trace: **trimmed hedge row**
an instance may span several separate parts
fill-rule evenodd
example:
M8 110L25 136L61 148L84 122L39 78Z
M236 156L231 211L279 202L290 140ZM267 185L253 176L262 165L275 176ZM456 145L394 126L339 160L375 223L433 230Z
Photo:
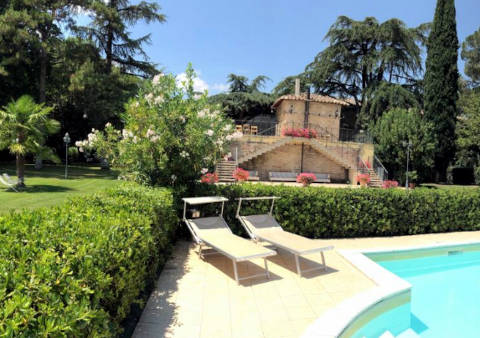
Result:
M153 282L159 269L168 255L178 221L173 205L172 193L166 189L150 189L134 185L123 186L90 196L75 198L61 206L20 212L0 217L0 310L0 335L5 336L93 336L97 337L117 335L120 331L120 323L130 311L131 304L139 301L139 294Z
M268 196L273 195L281 197L275 204L275 215L279 221L287 230L312 238L334 238L401 235L457 231L480 230L480 189L433 190L424 188L415 189L408 192L401 189L341 189L312 187L306 188L252 184L245 184L212 186L203 184L196 187L196 196L217 194L229 198L230 202L226 204L225 215L227 222L232 225L236 233L243 233L243 230L235 218L237 204L235 198L242 196ZM269 202L260 202L243 202L242 214L268 212Z

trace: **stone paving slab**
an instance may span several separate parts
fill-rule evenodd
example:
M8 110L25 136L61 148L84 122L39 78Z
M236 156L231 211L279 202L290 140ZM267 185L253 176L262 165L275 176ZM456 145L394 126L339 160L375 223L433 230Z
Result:
M307 273L301 278L296 274L294 258L287 252L279 250L277 256L273 256L268 259L272 278L261 277L242 281L238 286L233 277L233 266L229 259L221 255L212 255L203 260L195 253L193 243L181 241L176 244L174 252L160 276L143 312L133 337L186 337L190 338L233 337L265 338L274 337L299 337L305 330L312 323L328 309L361 292L376 287L374 283L350 264L334 250L324 253L328 267L326 271L318 270ZM453 233L377 238L326 240L326 245L334 245L336 249L383 249L467 241L480 240L480 232L459 232ZM239 276L254 274L263 271L263 260L259 259L239 264ZM314 254L302 259L302 268L321 264L320 254Z

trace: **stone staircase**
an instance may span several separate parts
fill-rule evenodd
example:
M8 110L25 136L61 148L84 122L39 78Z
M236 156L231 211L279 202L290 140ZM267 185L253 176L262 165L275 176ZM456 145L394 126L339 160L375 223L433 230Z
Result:
M375 187L381 187L383 186L383 182L382 180L372 168L366 168L364 171L370 175L370 181L368 184L368 186Z
M250 153L245 154L241 156L238 160L239 165L240 164L246 162L252 159L262 155L277 148L290 142L289 138L285 137L278 141L264 146Z
M233 178L233 174L236 168L236 162L232 161L223 160L217 164L216 167L216 172L218 176L219 181L222 182L235 182L235 179Z

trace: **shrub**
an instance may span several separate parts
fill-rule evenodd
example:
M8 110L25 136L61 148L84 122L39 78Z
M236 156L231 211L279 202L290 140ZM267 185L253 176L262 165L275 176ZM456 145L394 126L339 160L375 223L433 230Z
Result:
M241 168L236 168L233 174L233 178L234 178L238 181L242 182L243 181L247 181L249 177L249 173L248 171Z
M155 190L131 185L126 185L102 193L73 199L61 206L14 213L0 218L0 307L5 310L0 313L0 332L6 336L70 336L74 337L113 336L120 332L119 324L129 312L131 304L139 301L140 292L153 283L159 268L167 257L177 222L171 192L163 188Z
M371 180L370 175L365 173L366 174L358 174L357 177L357 181L361 183L362 184L368 184L370 181Z
M397 188L399 184L398 181L392 180L385 180L382 185L382 187L386 189L391 188Z
M235 218L236 206L235 197L276 196L282 197L275 204L275 215L285 229L310 238L335 238L402 235L458 231L480 230L480 189L432 189L420 188L408 191L401 189L340 189L320 187L301 188L288 186L275 186L256 184L242 184L244 185L197 186L196 195L221 195L227 197L232 202L226 203L224 216L237 233L243 233L243 229ZM269 202L245 202L241 214L260 213L269 213Z
M304 186L308 186L316 180L316 176L312 173L302 173L297 176L296 181Z
M212 168L216 163L229 149L229 142L235 138L241 137L241 133L234 132L232 121L221 111L221 107L209 105L206 91L200 94L194 91L193 84L197 76L190 65L185 72L185 79L179 80L173 75L155 76L152 81L145 81L137 96L126 105L123 117L124 129L118 130L108 123L103 131L94 130L88 136L87 140L75 142L81 151L95 151L98 157L107 159L109 163L120 171L122 177L153 186L186 186L201 177L200 168Z
M213 184L219 181L217 173L207 173L203 175L202 174L201 181L202 183Z

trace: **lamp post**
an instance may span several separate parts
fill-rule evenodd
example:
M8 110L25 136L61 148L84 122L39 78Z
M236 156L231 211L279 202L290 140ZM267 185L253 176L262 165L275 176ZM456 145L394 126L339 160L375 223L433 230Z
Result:
M68 175L68 144L69 144L71 140L68 131L63 138L63 140L65 144L66 149L65 158L65 179L67 179Z
M405 188L408 189L409 183L409 158L412 145L411 141L405 142L407 141L403 141L403 146L407 148L407 154L406 171L406 179Z

